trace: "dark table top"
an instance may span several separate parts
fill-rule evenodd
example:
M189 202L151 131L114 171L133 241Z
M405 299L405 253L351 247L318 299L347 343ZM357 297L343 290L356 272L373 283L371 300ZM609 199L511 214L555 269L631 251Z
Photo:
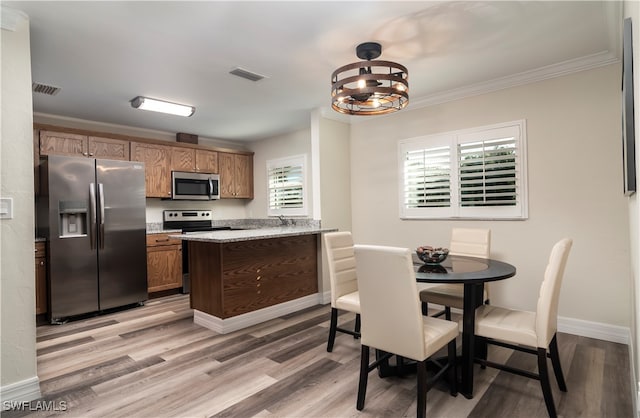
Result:
M416 272L416 279L418 282L439 283L478 283L501 280L512 277L516 274L516 268L512 265L496 260L453 255L449 255L444 261L438 264L425 264L414 255L414 268Z

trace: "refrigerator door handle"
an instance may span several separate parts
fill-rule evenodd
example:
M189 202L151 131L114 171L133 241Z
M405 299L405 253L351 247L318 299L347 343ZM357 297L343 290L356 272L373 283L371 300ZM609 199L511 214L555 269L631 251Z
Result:
M103 184L99 182L98 188L99 186L99 197L100 219L99 242L99 248L104 250L105 230L105 226L104 195L104 191Z
M90 183L89 187L90 203L90 230L89 235L90 243L90 247L92 250L95 249L97 221L96 220L96 192L94 183Z

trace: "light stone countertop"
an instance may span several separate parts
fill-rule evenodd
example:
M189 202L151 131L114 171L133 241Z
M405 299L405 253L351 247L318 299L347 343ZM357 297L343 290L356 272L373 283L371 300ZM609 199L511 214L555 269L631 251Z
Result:
M217 243L223 243L283 237L316 234L337 231L337 228L326 228L311 226L284 226L278 227L253 229L235 230L225 230L202 232L198 232L176 235L170 235L170 237L189 241L197 241Z

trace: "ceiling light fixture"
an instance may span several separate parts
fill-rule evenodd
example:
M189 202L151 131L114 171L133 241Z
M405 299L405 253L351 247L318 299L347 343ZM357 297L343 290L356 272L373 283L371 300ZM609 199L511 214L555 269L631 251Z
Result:
M149 98L141 96L138 96L131 100L131 106L138 109L153 111L188 117L192 116L195 111L195 107L187 105L178 104L156 99Z
M394 112L402 109L407 106L409 100L408 89L408 71L406 67L390 61L371 61L381 55L381 44L373 42L367 42L357 46L356 55L365 61L350 64L340 67L332 73L332 108L338 112L351 115L379 115Z

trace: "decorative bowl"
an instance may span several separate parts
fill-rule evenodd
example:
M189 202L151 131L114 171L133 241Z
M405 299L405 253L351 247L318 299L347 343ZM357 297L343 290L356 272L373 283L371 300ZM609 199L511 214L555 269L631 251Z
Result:
M436 264L440 263L446 259L449 252L448 248L425 246L416 248L416 253L420 260L427 264Z

